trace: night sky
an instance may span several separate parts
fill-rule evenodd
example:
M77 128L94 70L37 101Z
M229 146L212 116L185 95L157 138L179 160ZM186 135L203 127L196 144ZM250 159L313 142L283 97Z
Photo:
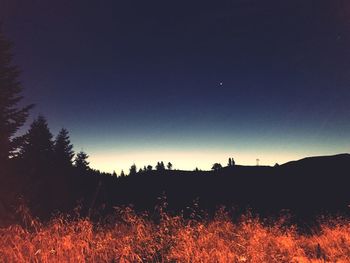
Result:
M266 0L191 1L73 0L0 0L0 16L5 34L15 43L15 61L23 71L21 78L26 102L36 104L28 123L40 113L47 117L51 130L55 135L62 126L68 129L76 152L82 149L90 155L91 166L108 172L125 170L134 162L139 167L148 164L155 165L157 161L172 162L175 169L209 169L214 162L227 163L228 157L235 157L236 163L254 165L258 157L261 164L271 165L308 156L350 152L350 1Z

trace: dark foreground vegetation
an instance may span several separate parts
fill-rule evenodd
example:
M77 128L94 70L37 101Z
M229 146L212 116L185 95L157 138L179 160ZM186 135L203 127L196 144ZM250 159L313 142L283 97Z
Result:
M308 235L299 232L297 227L291 224L286 217L275 218L273 222L262 221L248 214L240 217L233 221L230 215L222 209L218 210L213 217L206 217L197 213L192 213L187 219L181 215L171 215L167 213L164 206L160 206L152 213L137 214L130 208L115 208L113 215L100 222L95 223L87 218L77 215L70 217L59 215L45 223L36 220L22 210L23 220L22 225L15 225L5 228L0 228L0 262L159 262L291 262L350 262L350 221L344 218L322 219L319 223L319 228L313 228Z

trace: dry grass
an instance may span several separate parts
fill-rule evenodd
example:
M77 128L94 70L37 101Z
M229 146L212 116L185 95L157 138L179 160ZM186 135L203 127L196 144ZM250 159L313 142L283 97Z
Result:
M202 219L185 219L181 216L171 216L160 209L158 221L152 220L147 214L137 215L131 208L117 209L112 223L106 224L94 224L86 218L57 216L48 223L43 224L27 215L22 226L16 225L0 229L0 262L350 262L350 221L345 219L327 220L322 223L319 231L311 235L299 235L294 226L286 226L282 220L278 220L272 225L267 225L252 216L244 216L234 224L223 210L219 210L216 216L210 220Z

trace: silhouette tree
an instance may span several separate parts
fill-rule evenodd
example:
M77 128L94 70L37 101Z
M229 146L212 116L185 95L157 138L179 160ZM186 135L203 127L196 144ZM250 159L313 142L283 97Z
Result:
M135 164L133 164L130 168L129 172L130 170L129 174L130 176L138 174L137 173L137 168Z
M73 156L74 158L73 146L70 142L67 129L62 128L64 129L61 129L56 138L54 146L55 163L58 167L63 168L67 168L72 167L73 163L72 162Z
M233 158L229 158L228 161L228 167L231 167L235 165L235 162Z
M86 171L90 170L89 163L87 160L89 156L83 151L80 151L76 156L76 157L74 161L75 166L78 170L82 171Z
M117 177L117 175L114 169L112 175L113 177Z
M42 196L52 194L52 188L48 186L50 181L56 181L56 178L52 180L53 147L52 135L48 127L46 120L43 116L40 116L32 122L28 131L23 137L23 141L18 154L18 163L20 164L19 168L22 174L20 184L20 192L30 203L35 204L47 202L50 198L46 199Z
M171 162L168 162L167 166L168 170L171 170L173 166Z
M161 171L165 170L165 167L163 161L159 162L157 162L156 169L157 171Z
M212 167L212 170L217 171L221 169L222 167L223 166L219 163L214 163Z
M43 167L47 167L52 164L53 158L53 146L52 135L48 127L47 121L43 116L39 116L31 125L28 131L23 137L23 142L20 150L20 154L21 158L26 164L36 168Z
M122 169L120 176L121 177L125 177L125 174L123 170Z
M153 167L150 165L147 166L147 171L152 171Z
M0 23L0 165L7 161L9 157L14 155L21 144L23 137L14 137L15 134L24 123L28 117L29 111L33 106L33 105L22 107L18 106L18 104L22 99L21 93L22 91L22 87L18 78L20 72L17 66L12 65L12 60L13 56L11 52L12 47L12 43L6 39L2 32Z

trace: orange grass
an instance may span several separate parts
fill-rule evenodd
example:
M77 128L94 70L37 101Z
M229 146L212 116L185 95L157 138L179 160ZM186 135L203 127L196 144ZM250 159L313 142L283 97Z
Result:
M131 208L117 209L112 223L104 224L95 224L87 218L57 216L45 224L26 216L24 225L14 225L0 229L0 262L350 262L350 221L346 219L327 220L322 223L319 230L312 235L306 235L298 234L296 227L284 224L283 220L278 220L272 225L265 224L260 220L251 216L242 216L238 222L234 223L223 210L219 210L213 219L185 219L181 216L171 216L161 209L157 223L146 214L136 214Z

